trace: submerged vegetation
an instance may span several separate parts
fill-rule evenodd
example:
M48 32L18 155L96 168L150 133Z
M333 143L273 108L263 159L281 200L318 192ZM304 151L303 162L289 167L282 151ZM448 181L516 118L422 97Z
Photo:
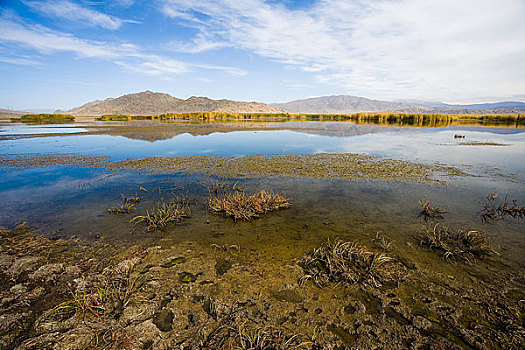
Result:
M216 182L210 189L210 196L208 200L208 206L210 211L222 214L227 217L231 217L235 220L245 220L249 221L262 215L279 209L288 208L291 204L287 199L279 194L263 190L254 194L248 194L236 184L232 186L222 183Z
M517 200L512 200L511 204L509 204L506 197L503 201L500 201L498 193L492 193L486 197L486 201L483 205L483 208L478 212L478 216L480 216L482 223L492 223L499 220L503 220L507 216L520 219L525 219L525 206L520 205Z
M376 253L368 251L365 247L361 247L354 242L344 242L337 240L334 242L328 241L328 242L302 258L301 263L305 273L300 281L311 280L317 285L321 287L330 282L349 284L361 283L377 287L381 286L383 280L388 279L388 273L385 268L387 264L393 262L394 259L382 253Z
M122 203L120 206L116 206L107 208L108 213L122 214L131 213L132 210L140 203L142 199L140 196L136 196L128 197L123 194L121 194L122 199Z
M471 257L483 258L481 257L498 254L492 247L483 233L474 230L451 232L448 227L443 226L439 224L435 224L433 228L427 228L421 240L421 245L428 247L441 253L443 258L448 261L459 258L469 262Z
M145 215L136 216L130 221L134 224L146 224L146 231L153 231L159 229L166 229L170 223L177 223L190 216L190 212L189 201L183 197L179 197L167 203L163 202L157 203L151 210L147 210Z
M27 115L23 115L19 118L11 118L11 121L15 122L32 123L56 123L73 122L75 121L75 117L71 115L57 114L29 114Z
M422 221L426 222L431 221L437 221L444 218L442 216L448 212L442 208L436 207L429 201L422 200L418 200L421 207L421 210L419 214L418 213L418 218Z

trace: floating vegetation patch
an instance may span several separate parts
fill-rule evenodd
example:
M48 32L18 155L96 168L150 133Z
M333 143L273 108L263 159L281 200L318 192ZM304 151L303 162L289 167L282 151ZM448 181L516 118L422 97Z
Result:
M222 183L217 182L210 188L210 197L208 201L208 207L210 211L222 214L226 217L231 217L235 220L244 220L248 221L273 211L289 207L291 204L287 199L279 194L263 190L254 194L247 194L244 189L239 188L236 184L232 186Z
M418 213L418 218L422 221L426 222L431 221L437 221L443 219L443 215L447 213L447 211L442 208L436 207L429 201L422 200L418 200L421 207L421 210L419 214Z
M492 247L488 241L487 237L483 233L474 230L451 232L448 227L437 224L432 228L427 228L421 240L421 245L428 247L441 253L444 259L448 261L458 258L470 262L470 258L476 257L480 258L491 255L498 254Z
M507 200L507 196L502 202L499 198L499 195L496 193L492 193L486 197L486 201L483 205L483 208L477 214L481 219L482 223L494 223L495 221L502 220L506 217L518 218L519 219L525 219L525 206L520 205L517 200L512 200L510 205Z
M131 213L132 210L140 203L142 199L140 196L136 196L128 197L123 194L121 194L122 200L122 204L119 206L111 207L107 208L108 213L122 214Z
M159 203L150 210L147 210L145 215L136 216L130 221L134 224L146 224L146 231L153 231L159 229L166 229L170 223L177 223L190 216L190 212L189 201L183 197L179 197L168 203L163 202Z
M15 168L40 167L46 166L67 165L89 166L93 166L109 158L110 157L98 156L86 156L78 155L56 154L43 155L39 154L17 155L4 155L0 155L0 166Z
M450 176L469 176L455 167L439 166L432 166L391 159L381 159L371 156L355 154L334 154L290 155L254 155L237 158L230 157L206 156L151 157L108 162L104 163L105 168L130 170L135 171L149 171L153 173L175 173L204 174L226 178L253 177L263 177L267 176L282 177L338 178L352 180L376 179L391 182L408 182L438 184L444 183L436 178L437 173Z
M303 268L305 274L300 281L311 280L317 285L321 287L330 282L349 284L361 283L377 287L381 286L383 281L392 278L386 266L396 260L382 253L376 253L369 251L364 247L359 246L354 242L344 242L337 240L334 242L328 241L328 243L316 249L302 258L300 264Z

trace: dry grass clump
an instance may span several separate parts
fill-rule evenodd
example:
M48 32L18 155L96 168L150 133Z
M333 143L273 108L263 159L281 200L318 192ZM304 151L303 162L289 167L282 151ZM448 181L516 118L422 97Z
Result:
M130 221L134 224L146 224L146 231L153 231L159 229L165 229L170 223L177 223L190 216L190 212L189 201L183 197L173 199L170 203L160 202L150 210L147 210L145 215L136 216Z
M72 298L58 305L50 311L46 318L49 319L66 319L78 314L81 317L91 316L96 318L109 317L117 318L128 304L134 294L138 290L136 280L130 276L134 266L138 262L137 258L124 261L114 267L105 269L102 273L89 280L84 280L78 283L76 290L71 292Z
M476 257L480 258L488 255L498 254L491 246L486 237L483 233L474 230L453 232L449 231L448 227L441 226L440 224L436 224L433 229L427 228L426 232L421 239L421 245L426 246L441 252L444 259L448 261L460 258L466 261L470 262L469 258Z
M271 192L267 192L264 190L254 194L247 194L244 190L239 188L236 184L232 186L216 182L210 190L210 197L208 201L209 210L218 213L220 213L227 217L232 217L236 220L250 220L254 218L258 218L260 215L284 208L288 208L291 204L286 198L278 194Z
M422 221L426 222L431 221L436 221L444 218L442 216L448 212L442 208L436 207L434 207L432 203L430 201L420 200L418 201L422 209L418 216L418 218Z
M344 242L337 240L334 242L330 242L316 249L302 258L301 264L306 274L301 278L301 282L310 279L317 285L321 287L328 282L340 282L348 284L360 283L369 284L375 287L381 286L381 281L386 277L384 269L388 263L392 262L394 259L383 254L371 252L353 242Z
M202 348L219 349L239 349L262 350L272 349L273 350L306 349L318 349L315 337L311 337L293 332L281 327L270 326L248 325L244 322L243 323L230 325L224 325L218 328L209 335Z
M130 197L128 197L123 194L121 194L122 199L122 203L120 206L116 206L107 208L108 213L123 214L130 213L135 207L136 206L141 202L142 198L138 196Z
M514 218L525 219L525 206L520 206L517 200L513 200L511 205L508 204L506 196L503 202L499 201L499 197L497 193L492 193L486 197L486 201L483 206L482 210L476 214L480 216L482 223L492 223L498 220L503 220L507 216Z

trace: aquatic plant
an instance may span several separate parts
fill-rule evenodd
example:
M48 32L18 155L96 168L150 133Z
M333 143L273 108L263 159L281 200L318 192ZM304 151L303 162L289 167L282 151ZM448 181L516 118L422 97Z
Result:
M134 224L146 224L146 231L151 231L159 229L164 229L171 223L177 223L190 216L189 202L185 197L180 197L173 200L169 203L164 203L166 202L159 203L150 210L147 210L145 215L136 216L130 221Z
M141 202L142 198L138 196L136 196L128 197L123 194L121 194L122 199L122 203L120 206L116 206L107 208L107 211L110 213L122 214L129 213Z
M279 209L287 208L291 205L287 198L272 192L267 192L264 190L254 194L248 194L236 184L232 186L217 182L210 188L210 196L208 202L208 207L210 211L222 214L227 217L232 217L236 220L249 220Z
M376 237L371 241L375 243L376 243L380 246L383 251L388 252L390 249L393 243L387 236L387 235L380 231L376 233Z
M354 242L344 242L337 240L334 242L328 241L328 243L316 249L302 258L300 264L303 268L305 274L299 281L311 280L317 285L321 287L328 282L333 282L350 284L359 283L369 284L375 287L379 287L384 277L383 271L386 264L394 261L394 259L381 253L370 252L366 248L359 246Z
M491 246L484 234L475 230L451 232L447 226L441 226L438 222L432 229L428 228L422 238L420 244L442 253L443 258L448 261L460 258L470 263L470 257L476 257L480 258L489 255L498 254Z
M525 206L520 205L517 200L512 200L512 204L510 206L506 196L503 202L499 201L499 196L497 193L493 193L486 196L486 201L483 205L483 207L477 214L481 219L482 223L494 223L495 221L502 220L506 217L509 216L513 218L525 219Z
M437 221L441 219L443 219L443 215L448 212L442 208L436 207L434 207L432 203L429 201L420 200L418 201L421 207L421 211L418 215L418 218L422 221L426 222L430 220L433 221Z

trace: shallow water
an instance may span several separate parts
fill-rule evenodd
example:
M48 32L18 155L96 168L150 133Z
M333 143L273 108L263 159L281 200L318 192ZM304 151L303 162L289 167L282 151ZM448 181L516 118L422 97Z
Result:
M0 124L0 136L8 136L29 135L52 134L63 134L76 133L87 132L87 130L81 127L80 128L81 124L50 124L30 125L17 123L15 124Z
M18 169L0 168L0 226L12 226L21 221L27 221L45 234L67 238L74 236L91 240L103 239L112 242L155 244L159 240L194 240L205 242L226 241L230 244L256 244L268 253L288 258L298 253L292 246L304 251L331 237L361 241L368 246L378 230L388 233L394 241L405 242L421 232L423 227L417 218L419 206L417 201L423 197L448 210L445 223L457 228L482 230L494 236L495 244L507 252L513 262L519 265L525 264L523 252L525 248L523 223L512 219L492 225L482 225L476 214L485 196L494 191L522 201L525 197L525 129L472 127L422 128L382 127L349 123L293 122L271 124L272 129L214 133L198 137L187 133L167 139L152 142L111 135L50 136L0 141L1 154L80 154L108 156L115 160L151 156L201 155L238 156L257 154L359 153L431 164L437 162L458 167L472 173L483 173L483 178L463 178L449 181L447 187L442 186L316 179L248 179L241 182L248 190L272 189L284 193L294 203L291 209L275 213L249 223L239 223L208 213L206 209L207 187L215 180L201 176L169 175L151 175L63 166ZM107 207L120 204L120 193L130 196L136 194L145 197L134 215L140 214L161 199L167 200L178 195L186 195L193 201L191 218L163 233L145 233L141 227L133 227L129 222L133 215L113 215L106 212ZM459 145L462 142L493 142L507 146ZM15 124L13 133L26 131L27 126ZM46 131L49 126L37 126L33 129ZM493 174L515 175L511 179ZM458 139L453 136L461 135L466 137ZM292 130L282 130L283 125ZM149 191L140 190L141 185Z

